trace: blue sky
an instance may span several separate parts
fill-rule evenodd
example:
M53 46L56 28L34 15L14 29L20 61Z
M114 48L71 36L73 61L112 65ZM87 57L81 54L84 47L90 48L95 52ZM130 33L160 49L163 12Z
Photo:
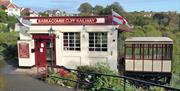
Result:
M180 0L13 0L13 2L17 5L21 7L26 7L34 9L36 11L42 11L50 9L58 9L66 11L70 13L74 13L78 12L77 10L80 5L81 4L85 2L89 2L92 6L99 5L106 6L112 4L114 2L119 2L119 4L123 7L125 11L129 12L136 11L140 11L144 10L145 11L153 11L157 12L162 11L176 11L180 12Z

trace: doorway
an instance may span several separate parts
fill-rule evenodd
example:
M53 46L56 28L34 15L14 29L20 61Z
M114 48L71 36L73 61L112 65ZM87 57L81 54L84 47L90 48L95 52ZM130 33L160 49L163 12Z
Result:
M35 60L36 66L47 66L45 65L51 66L55 66L56 62L55 42L55 36L52 36L52 40L51 37L49 35L45 34L40 34L42 35L38 34L40 35L33 35L33 37L35 41L34 40L35 48Z

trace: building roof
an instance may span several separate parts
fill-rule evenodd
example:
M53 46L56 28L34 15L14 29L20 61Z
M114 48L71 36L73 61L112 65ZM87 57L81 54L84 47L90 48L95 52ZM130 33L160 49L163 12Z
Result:
M124 41L127 42L173 42L173 40L167 37L131 37L129 38L128 38Z
M0 3L0 5L2 5L6 7L7 8L19 8L14 4L12 3L8 0L1 0Z
M29 12L30 14L31 10L30 8L29 8L21 8L21 12Z
M10 2L8 1L2 1L4 0L0 1L0 5L4 5L6 8L8 6Z

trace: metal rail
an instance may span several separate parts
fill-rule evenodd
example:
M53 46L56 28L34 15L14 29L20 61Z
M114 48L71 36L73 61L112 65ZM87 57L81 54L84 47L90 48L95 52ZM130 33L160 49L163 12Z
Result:
M73 80L60 77L53 76L56 78L68 81L75 82L76 84L75 90L78 90L79 89L79 85L81 84L88 85L86 86L91 85L91 82L86 82L81 80L83 79L79 79L80 77L80 76L84 75L88 76L86 75L93 76L98 76L98 77L102 76L111 77L123 79L123 90L126 91L127 81L132 81L137 83L141 83L149 86L154 86L164 88L164 89L170 91L168 90L173 91L180 91L180 89L176 88L175 88L168 86L161 85L146 81L133 78L121 75L114 75L102 74L98 73L84 72L77 70L73 69L69 69L65 68L65 70L67 70L71 72L72 71L77 73L78 80L77 78L77 80ZM102 90L113 91L114 91L113 89L109 88L101 88Z

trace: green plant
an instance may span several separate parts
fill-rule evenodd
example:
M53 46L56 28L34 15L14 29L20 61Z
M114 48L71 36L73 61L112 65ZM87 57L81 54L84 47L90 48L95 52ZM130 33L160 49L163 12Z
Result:
M75 87L76 85L76 83L75 82L71 82L73 81L77 81L77 77L75 73L70 73L67 75L68 76L64 78L67 79L72 80L72 81L64 80L63 83L65 86L71 87Z
M165 91L163 88L159 87L153 87L149 89L151 90L149 91Z
M64 76L61 76L57 73L51 73L48 78L48 80L47 78L48 83L53 84L57 84L61 86L71 87L75 87L76 85L76 83L71 81L76 81L77 79L77 78L76 74L71 72L72 73L68 73L68 75L63 77Z
M108 64L104 63L97 63L96 65L92 66L79 66L78 69L80 72L83 72L79 77L80 81L88 81L88 83L92 83L90 85L80 84L79 84L81 88L83 88L94 91L106 89L107 87L107 89L118 90L122 90L123 88L123 79L115 77L106 76L100 75L90 74L93 73L106 74L111 75L115 75L119 74L115 71L111 70ZM85 73L89 73L89 75L85 74L82 74Z
M59 78L60 76L59 75L55 73L51 73L50 75L49 73L49 76L47 80L48 83L53 84L57 84L58 80L59 82Z
M93 87L92 90L101 90L103 87L104 89L107 88L114 90L121 90L123 87L123 83L122 79L116 78L115 77L101 76L102 77L98 77L97 81L96 81L94 89Z

